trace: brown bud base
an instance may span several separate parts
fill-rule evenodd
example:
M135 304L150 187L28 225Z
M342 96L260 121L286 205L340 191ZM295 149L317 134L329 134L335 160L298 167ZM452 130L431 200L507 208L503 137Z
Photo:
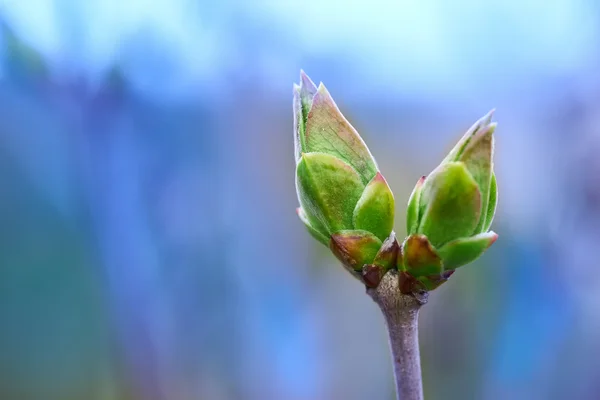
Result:
M394 232L392 231L388 238L384 241L375 258L373 264L377 265L384 268L386 270L393 269L397 265L399 256L401 259L401 251L400 246L397 240Z
M421 298L429 293L428 292L424 284L408 273L404 271L398 271L398 285L399 291L403 294L407 295L411 295L417 298Z
M386 271L383 267L373 264L363 265L362 278L364 283L367 288L376 288L379 284L384 276Z

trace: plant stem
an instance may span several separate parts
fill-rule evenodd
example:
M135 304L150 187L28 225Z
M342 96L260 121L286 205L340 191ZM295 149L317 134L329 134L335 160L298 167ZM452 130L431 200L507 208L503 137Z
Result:
M423 400L423 394L418 335L418 314L420 307L427 302L427 294L408 295L402 294L399 289L398 274L394 271L389 271L383 278L377 288L366 291L379 306L384 316L389 335L389 341L392 354L397 395L397 400Z

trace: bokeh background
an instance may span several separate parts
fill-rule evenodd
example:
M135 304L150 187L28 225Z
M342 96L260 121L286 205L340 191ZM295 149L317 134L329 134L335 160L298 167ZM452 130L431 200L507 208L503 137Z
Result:
M411 0L328 1L254 0L0 0L0 400L342 400L393 399L392 373L382 317L359 283L343 270L325 248L309 237L296 216L292 130L292 86L302 68L317 82L324 81L343 112L364 136L396 196L398 236L404 235L404 205L418 177L429 172L464 131L491 108L497 108L497 171L500 199L494 226L501 237L483 258L457 272L449 283L436 290L421 314L421 342L427 399L600 399L600 278L597 252L600 245L600 4L594 0Z

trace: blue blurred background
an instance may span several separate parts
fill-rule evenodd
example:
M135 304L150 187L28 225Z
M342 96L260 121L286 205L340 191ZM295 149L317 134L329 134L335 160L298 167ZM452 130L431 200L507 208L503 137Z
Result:
M392 374L382 316L359 283L343 270L326 248L310 238L296 216L292 130L292 86L302 67L316 82L324 81L341 109L365 138L396 195L398 236L404 236L404 205L418 177L429 172L464 131L491 108L498 108L496 169L501 197L493 228L501 237L484 258L460 270L433 295L421 314L421 342L427 399L599 399L600 393L600 279L597 251L600 241L600 4L593 0L413 1L227 0L0 0L0 398L8 400L234 400L356 400L393 398Z

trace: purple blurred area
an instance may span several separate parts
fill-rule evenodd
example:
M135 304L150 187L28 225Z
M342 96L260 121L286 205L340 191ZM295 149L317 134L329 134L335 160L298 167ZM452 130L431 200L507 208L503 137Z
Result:
M600 391L600 267L595 251L600 241L600 6L593 0L417 1L221 0L0 0L0 400L337 400L394 399L392 373L382 316L359 283L343 270L326 248L310 238L296 216L292 127L292 85L303 68L316 82L323 81L345 114L367 141L397 199L397 236L404 236L404 206L417 179L434 168L456 139L478 118L496 107L499 208L493 228L501 238L482 259L459 270L446 285L435 291L421 314L421 339L426 397L432 400L599 399Z

